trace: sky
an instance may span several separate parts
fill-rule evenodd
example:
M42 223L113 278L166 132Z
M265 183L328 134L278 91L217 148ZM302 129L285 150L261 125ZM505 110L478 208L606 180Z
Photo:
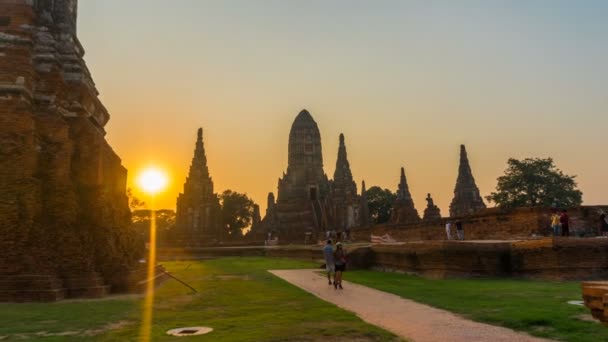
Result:
M172 209L185 180L194 149L197 127L203 127L208 164L217 192L229 189L249 194L264 211L268 192L277 190L277 180L286 169L288 136L292 121L303 107L310 111L321 131L325 172L333 177L340 133L345 133L349 161L356 182L396 190L401 166L405 168L414 203L422 215L429 192L446 216L457 176L459 144L466 144L472 169L483 197L493 191L510 158L552 157L560 170L576 176L585 204L608 204L608 20L608 1L337 1L230 0L222 1L180 0L85 0L79 2L78 36L86 51L85 59L111 118L106 128L108 140L129 171L129 185L138 197L146 198L134 183L138 172L150 164L165 169L171 176L169 188L155 199L155 207Z

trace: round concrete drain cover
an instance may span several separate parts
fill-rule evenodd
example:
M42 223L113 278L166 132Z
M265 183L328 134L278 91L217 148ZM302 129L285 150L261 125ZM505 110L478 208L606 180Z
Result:
M168 336L169 335L182 337L180 336L190 336L201 335L206 334L212 331L213 331L213 329L208 327L185 327L181 328L178 328L167 331Z
M571 300L573 301L568 301L567 303L572 305L583 306L584 306L584 302L583 301L575 300Z

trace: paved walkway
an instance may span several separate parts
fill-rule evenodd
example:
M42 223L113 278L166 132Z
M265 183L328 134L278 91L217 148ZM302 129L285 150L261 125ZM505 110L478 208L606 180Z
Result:
M342 308L355 313L366 322L379 326L403 338L416 342L480 342L484 341L493 342L534 342L549 341L505 328L475 322L465 319L447 311L434 308L391 294L363 286L344 281L344 290L337 290L328 285L326 277L317 274L317 270L270 270L271 273L317 296Z

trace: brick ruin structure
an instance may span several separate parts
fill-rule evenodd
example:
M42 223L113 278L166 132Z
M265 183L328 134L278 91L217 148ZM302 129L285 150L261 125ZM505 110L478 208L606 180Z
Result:
M212 243L221 239L221 209L218 195L214 191L214 184L210 175L207 163L203 140L203 129L199 128L197 134L197 139L193 158L190 166L189 173L184 184L184 191L178 195L176 209L176 223L173 235L173 243L180 246L201 245Z
M424 222L431 222L439 220L441 220L441 215L439 207L435 205L430 193L427 196L426 200L427 202L427 206L424 212L423 219Z
M278 196L275 204L274 193L269 193L267 210L266 215L259 226L258 232L274 232L284 241L296 241L303 240L305 233L316 233L334 229L339 232L349 230L354 227L366 225L369 221L367 208L361 209L367 205L365 198L358 195L348 160L343 135L340 135L340 143L334 176L334 180L329 180L323 169L321 138L317 124L307 110L302 110L297 116L292 125L289 136L288 155L288 169L278 181Z
M130 228L130 212L125 191L127 172L120 159L106 141L104 127L110 118L108 112L98 98L98 92L83 58L84 50L76 36L77 0L0 0L0 190L0 301L57 300L66 297L99 297L110 291L128 290L130 278L144 250L144 244Z
M396 193L396 197L390 217L389 222L395 224L414 224L420 222L420 217L415 207L407 182L403 166L401 169L400 182Z
M470 215L478 211L486 208L474 179L469 162L466 149L464 145L460 145L460 162L458 176L454 191L454 197L450 205L450 217L456 217Z

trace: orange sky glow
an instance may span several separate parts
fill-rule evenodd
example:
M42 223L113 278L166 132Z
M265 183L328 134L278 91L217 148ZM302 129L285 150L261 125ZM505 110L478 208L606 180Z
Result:
M208 165L218 193L226 189L247 193L265 212L267 192L276 192L278 179L287 166L287 147L290 124L301 109L308 109L320 128L326 174L333 177L340 133L344 133L351 168L359 189L362 181L395 191L399 180L399 169L403 165L418 213L424 212L426 193L431 193L443 215L447 215L457 175L459 144L466 144L474 176L483 197L492 191L509 158L554 157L557 166L568 174L576 174L585 204L608 203L608 161L606 157L608 114L606 91L608 46L603 19L584 7L574 12L555 4L556 17L548 16L542 7L475 3L434 5L423 2L372 2L350 6L348 2L299 2L297 6L282 2L239 2L239 7L223 2L175 1L107 1L79 3L79 37L87 53L85 58L111 118L106 128L108 140L129 170L129 185L144 201L149 196L137 189L137 174L150 165L163 169L170 175L168 188L156 197L156 207L174 209L176 197L182 189L194 149L197 128L203 126Z

